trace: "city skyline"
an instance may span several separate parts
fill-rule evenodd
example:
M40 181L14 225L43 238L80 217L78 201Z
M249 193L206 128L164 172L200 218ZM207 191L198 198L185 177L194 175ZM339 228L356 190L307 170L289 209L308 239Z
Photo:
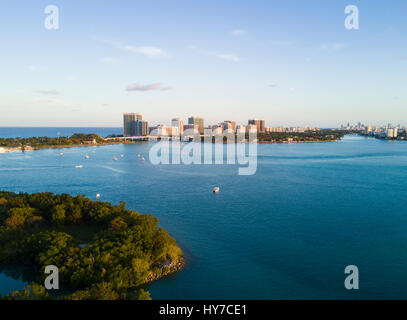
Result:
M44 7L50 3L44 1L24 3L17 1L0 4L0 11L8 13L2 16L0 34L5 44L0 53L2 67L0 95L0 126L121 127L123 113L130 110L139 110L152 123L169 123L174 115L185 119L184 115L199 114L208 123L219 123L218 119L232 119L238 123L246 123L247 119L255 117L265 119L270 126L338 127L342 123L361 121L375 126L385 122L407 124L407 98L404 93L407 80L407 46L404 39L407 23L404 17L407 7L406 3L399 1L390 4L367 1L353 1L360 11L360 30L347 30L344 26L346 1L339 0L334 3L325 1L312 1L312 5L303 1L293 1L288 4L282 1L248 1L191 3L187 1L176 1L171 4L159 0L154 3L124 1L119 4L108 3L101 7L97 2L53 1L59 9L60 29L47 31L44 27Z

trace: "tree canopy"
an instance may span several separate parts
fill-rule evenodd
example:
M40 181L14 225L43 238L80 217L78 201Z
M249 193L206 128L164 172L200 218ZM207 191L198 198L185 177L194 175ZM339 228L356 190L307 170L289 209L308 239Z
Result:
M47 291L42 287L45 277L44 270L47 265L56 265L59 269L59 278L65 292L71 292L62 299L149 299L149 293L140 289L143 284L180 269L183 264L182 252L172 237L163 229L158 227L158 219L150 215L145 215L126 209L124 201L115 206L107 202L93 201L82 195L73 196L66 194L57 195L51 193L17 194L9 192L0 192L0 271L12 265L17 265L30 272L18 274L32 284L24 289L6 296L7 299L20 299L38 297L49 298L55 293Z

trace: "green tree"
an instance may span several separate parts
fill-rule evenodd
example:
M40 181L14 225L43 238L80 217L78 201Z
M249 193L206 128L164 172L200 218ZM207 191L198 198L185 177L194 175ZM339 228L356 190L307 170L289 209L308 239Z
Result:
M126 222L120 217L117 217L112 220L111 221L109 226L111 230L116 231L124 230L127 229L128 226Z
M27 286L22 290L15 291L11 294L7 295L2 299L6 300L47 300L51 299L51 297L43 286L35 283L31 283L31 284Z
M62 205L56 205L52 211L51 217L51 221L56 225L62 225L64 224L66 215L65 206L61 204Z

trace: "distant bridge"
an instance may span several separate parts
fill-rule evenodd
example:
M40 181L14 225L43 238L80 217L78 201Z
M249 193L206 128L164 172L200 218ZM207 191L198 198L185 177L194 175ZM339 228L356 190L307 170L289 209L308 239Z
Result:
M115 141L121 141L123 142L127 141L131 142L136 141L148 141L150 137L151 136L133 136L131 137L114 137L104 138L104 140Z

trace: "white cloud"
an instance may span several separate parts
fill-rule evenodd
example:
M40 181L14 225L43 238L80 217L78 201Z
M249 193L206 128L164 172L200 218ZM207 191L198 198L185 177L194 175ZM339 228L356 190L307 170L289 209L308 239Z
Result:
M142 46L138 47L129 45L124 45L123 48L124 50L137 53L143 54L151 58L163 58L168 56L167 52L161 48L149 46Z
M286 40L275 40L271 42L272 45L277 46L290 46L294 44L294 41Z
M215 56L219 57L221 59L227 60L235 62L239 62L240 60L241 59L237 56L233 54L215 54Z
M344 43L336 42L334 43L326 43L321 45L320 47L322 50L335 51L339 50L345 47L345 45Z
M216 57L220 59L231 61L236 63L240 62L240 58L237 55L233 54L226 53L222 53L211 51L199 51L203 54Z
M44 99L34 99L34 103L45 104L51 105L55 107L72 107L74 104L71 102L66 101L64 100L52 98L46 99L42 98Z
M150 58L164 58L168 56L168 53L163 49L158 47L152 46L136 46L120 42L121 41L111 41L103 39L95 39L98 41L103 42L125 51L130 52L142 54Z
M166 91L172 89L169 87L164 86L164 84L160 83L156 83L145 85L142 84L137 82L138 83L129 84L131 85L127 86L126 91Z
M232 30L232 35L237 36L246 35L247 33L247 31L242 29L234 29L236 30Z
M59 91L55 90L38 90L37 93L49 95L59 95L60 93Z
M44 71L45 69L44 67L40 67L35 65L31 65L27 67L31 72L35 72Z
M116 59L109 57L104 57L106 58L102 58L101 61L103 63L108 64L112 66L114 66L118 65L118 61Z
M240 58L235 54L229 53L222 53L215 51L202 50L198 48L199 47L194 45L192 46L188 46L188 48L193 50L201 54L215 57L221 59L231 61L236 63L240 62Z

